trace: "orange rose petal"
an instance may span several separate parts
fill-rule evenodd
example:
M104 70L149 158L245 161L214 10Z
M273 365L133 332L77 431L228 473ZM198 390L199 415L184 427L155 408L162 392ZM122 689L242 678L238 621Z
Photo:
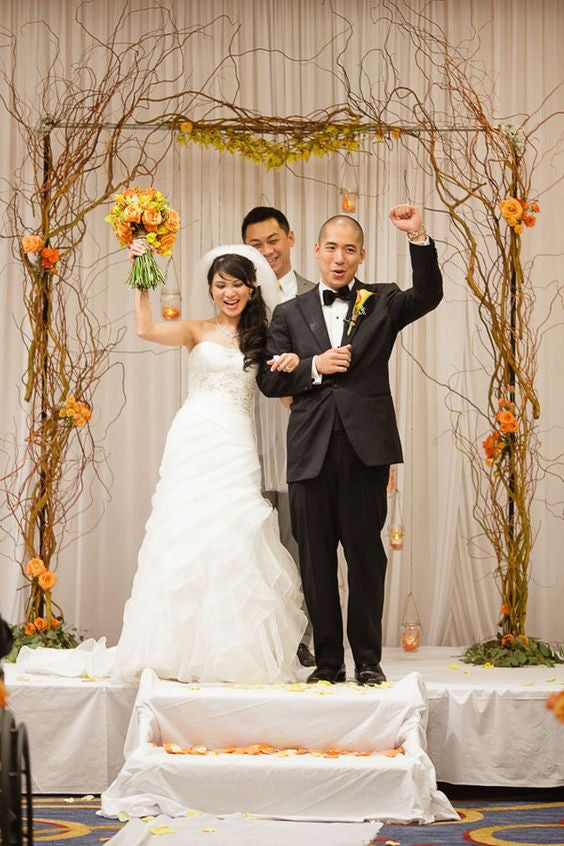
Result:
M383 750L378 754L388 757L395 757L404 754L404 751L402 747L398 747L400 748L395 748L387 750Z

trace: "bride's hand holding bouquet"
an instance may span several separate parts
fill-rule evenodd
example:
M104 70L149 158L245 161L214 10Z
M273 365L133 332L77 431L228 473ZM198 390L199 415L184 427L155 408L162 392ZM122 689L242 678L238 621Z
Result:
M159 191L152 187L146 188L135 187L126 189L115 197L115 204L106 219L112 227L120 246L128 246L134 259L132 268L127 281L129 287L139 290L153 289L165 282L165 278L158 266L154 254L170 257L180 225L179 213L169 207L168 199ZM138 242L142 238L151 249L146 249L144 245Z

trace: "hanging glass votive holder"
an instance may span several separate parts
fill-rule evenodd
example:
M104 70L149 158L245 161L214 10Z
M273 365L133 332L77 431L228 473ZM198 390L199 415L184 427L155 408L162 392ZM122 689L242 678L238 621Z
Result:
M390 496L389 515L388 527L387 532L391 550L399 550L403 549L404 543L404 528L401 509L400 492L395 481L394 484L394 489Z
M392 524L389 528L388 533L390 546L392 550L399 550L403 549L404 543L404 528L402 524Z
M179 291L167 291L165 285L161 291L160 298L161 315L166 320L176 320L180 316L181 310L181 296Z
M410 620L411 621L406 621L401 624L401 645L404 651L409 652L414 652L418 650L420 646L422 630L422 626L418 621Z
M349 214L357 212L358 198L358 191L346 189L341 189L340 195L341 199L341 207L342 211Z

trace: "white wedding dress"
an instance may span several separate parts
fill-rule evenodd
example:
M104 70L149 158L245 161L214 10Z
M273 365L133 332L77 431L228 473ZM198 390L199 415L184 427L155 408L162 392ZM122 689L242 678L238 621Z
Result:
M125 605L123 628L114 658L114 675L129 678L149 666L160 676L185 681L257 683L288 681L294 677L297 648L307 621L301 610L301 590L295 564L280 542L276 515L260 493L260 473L252 417L256 389L254 368L244 371L240 349L203 340L190 352L188 397L177 414L168 433L157 486L141 549L131 597Z

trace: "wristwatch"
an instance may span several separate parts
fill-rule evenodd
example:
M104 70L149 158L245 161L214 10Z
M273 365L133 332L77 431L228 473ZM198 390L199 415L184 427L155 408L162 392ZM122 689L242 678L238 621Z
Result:
M412 232L407 232L407 237L409 241L414 241L421 237L421 236L426 237L426 231L424 225L420 225L422 226L417 230Z

